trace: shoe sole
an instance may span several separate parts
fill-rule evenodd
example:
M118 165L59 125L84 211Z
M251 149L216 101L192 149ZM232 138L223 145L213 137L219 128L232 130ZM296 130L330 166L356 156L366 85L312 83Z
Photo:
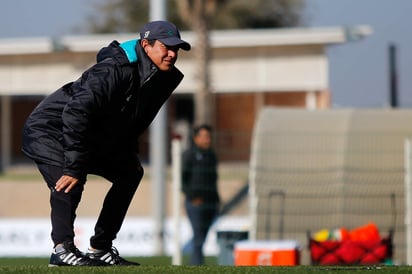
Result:
M101 267L112 266L110 265L102 265L104 264L96 265L62 265L48 264L48 267L52 268L55 267Z

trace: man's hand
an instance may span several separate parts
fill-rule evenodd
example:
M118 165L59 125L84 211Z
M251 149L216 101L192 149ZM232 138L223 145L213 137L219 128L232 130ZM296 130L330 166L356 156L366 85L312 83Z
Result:
M199 197L197 197L191 200L192 205L197 206L203 204L204 202L203 198Z
M60 191L64 190L65 193L67 193L77 184L79 180L76 178L72 177L68 175L63 175L57 182L55 188L55 190L60 192Z

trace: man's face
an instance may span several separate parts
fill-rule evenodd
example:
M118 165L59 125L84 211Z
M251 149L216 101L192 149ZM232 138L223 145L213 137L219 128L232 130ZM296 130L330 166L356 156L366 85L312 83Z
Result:
M202 149L209 149L211 146L211 134L208 130L204 129L201 129L195 137L194 135L194 141L197 146Z
M142 40L142 46L153 63L157 66L159 70L164 71L168 71L173 68L178 56L178 52L179 48L177 47L173 47L167 46L158 40L156 40L152 47L147 40Z

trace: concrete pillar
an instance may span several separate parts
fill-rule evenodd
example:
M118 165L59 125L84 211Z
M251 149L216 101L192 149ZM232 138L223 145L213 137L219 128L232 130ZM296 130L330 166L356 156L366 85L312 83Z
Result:
M0 96L1 106L1 128L0 132L1 136L1 145L0 168L0 172L7 170L11 164L11 145L12 147L11 140L11 96L7 95L2 95L4 96Z
M155 222L154 232L155 238L155 253L158 255L163 255L165 251L164 240L165 201L166 199L166 161L168 153L167 152L167 107L165 103L160 110L150 128L150 143L149 147L150 153L151 177L153 194L152 193L153 203L153 218ZM166 0L150 0L150 21L157 20L165 20L167 12L166 4Z

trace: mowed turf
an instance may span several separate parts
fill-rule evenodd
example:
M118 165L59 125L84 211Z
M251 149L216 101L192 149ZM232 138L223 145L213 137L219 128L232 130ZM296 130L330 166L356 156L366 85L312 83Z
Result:
M221 266L217 265L216 258L212 257L207 258L205 266L187 266L189 265L175 266L171 265L171 257L142 257L140 258L127 258L129 259L140 262L142 266L124 267L56 267L51 268L47 266L48 262L48 258L0 258L0 274L13 273L29 273L33 274L42 273L63 273L92 274L96 273L107 274L152 273L170 274L179 273L197 273L201 274L214 273L224 274L239 273L277 273L281 274L320 273L324 274L333 273L345 274L354 273L360 273L395 274L412 273L412 267L408 266L300 266L290 267L268 266ZM184 263L188 262L186 257Z

